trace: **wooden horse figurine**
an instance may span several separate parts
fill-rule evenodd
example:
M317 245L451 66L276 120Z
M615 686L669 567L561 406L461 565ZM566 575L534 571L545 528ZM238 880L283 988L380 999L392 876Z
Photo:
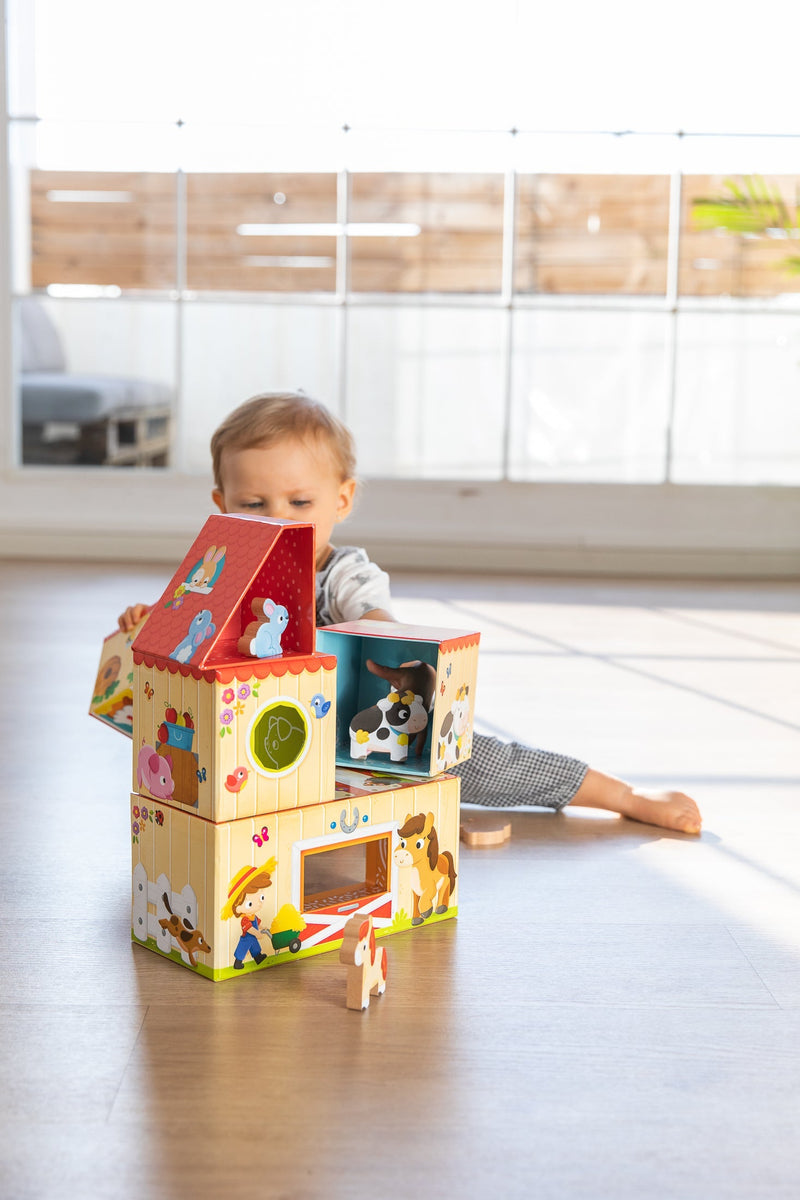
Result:
M348 965L346 1005L349 1009L363 1010L369 1006L370 996L381 994L385 991L387 972L387 955L384 947L377 947L372 916L365 919L356 914L346 924L343 931L343 940L340 952L340 961Z

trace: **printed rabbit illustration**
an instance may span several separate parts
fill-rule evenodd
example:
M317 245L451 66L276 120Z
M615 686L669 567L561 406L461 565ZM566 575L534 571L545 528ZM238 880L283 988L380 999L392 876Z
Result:
M225 545L218 547L212 545L206 551L201 562L194 569L186 581L187 590L198 592L206 592L210 591L215 577L221 569L220 565L225 556L227 548Z

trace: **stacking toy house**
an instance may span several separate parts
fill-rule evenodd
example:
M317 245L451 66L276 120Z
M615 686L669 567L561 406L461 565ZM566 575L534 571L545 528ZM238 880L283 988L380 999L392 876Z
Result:
M377 936L448 918L458 911L459 780L446 769L469 756L479 635L365 621L315 631L314 526L245 516L210 517L132 643L132 939L216 981L341 946L345 923L356 914L372 917Z

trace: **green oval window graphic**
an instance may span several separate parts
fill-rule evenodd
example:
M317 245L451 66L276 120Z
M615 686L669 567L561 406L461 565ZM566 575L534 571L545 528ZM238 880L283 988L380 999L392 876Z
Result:
M297 701L289 697L278 697L257 712L251 723L248 736L248 745L250 758L257 770L264 775L276 777L286 774L296 769L305 757L310 746L310 722L305 710Z

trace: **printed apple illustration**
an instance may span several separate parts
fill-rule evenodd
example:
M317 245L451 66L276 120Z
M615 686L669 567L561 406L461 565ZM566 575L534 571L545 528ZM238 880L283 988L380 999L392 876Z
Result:
M163 722L159 727L157 733L157 737L160 743L166 743L168 739L168 731L166 722Z
M165 714L165 718L166 722L173 724L177 722L177 716L178 718L177 710L173 707L167 707Z

